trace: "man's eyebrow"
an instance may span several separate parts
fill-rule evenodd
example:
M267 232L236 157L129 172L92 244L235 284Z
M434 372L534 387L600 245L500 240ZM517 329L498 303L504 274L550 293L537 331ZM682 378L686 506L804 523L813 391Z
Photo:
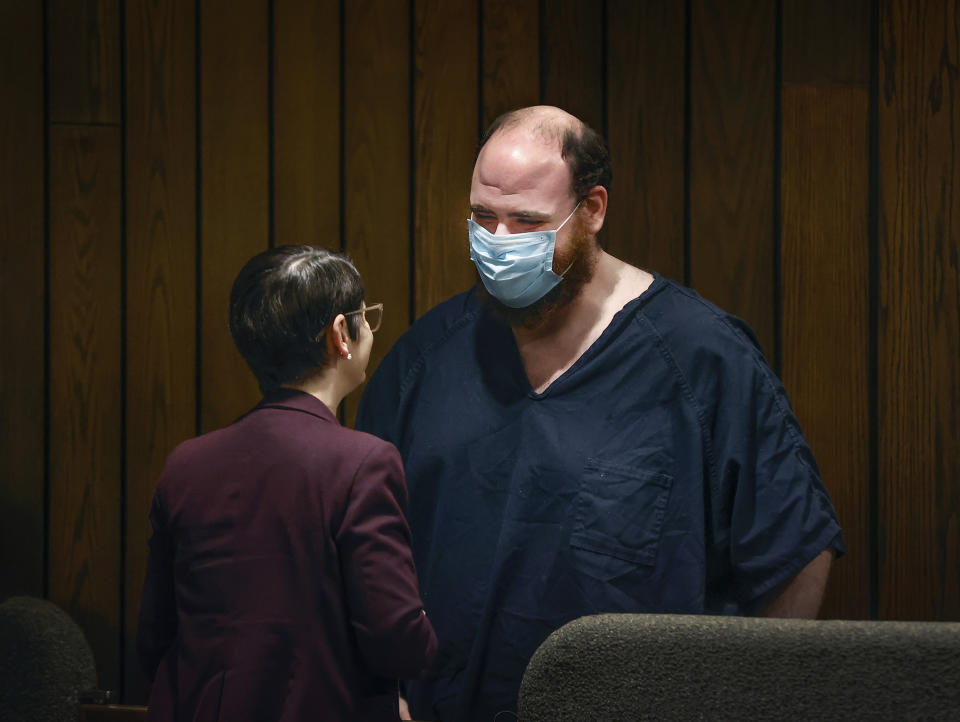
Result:
M507 214L507 217L516 218L528 218L545 219L549 218L549 214L544 212L520 210L521 211L515 211ZM492 215L496 215L494 212L485 206L477 204L479 205L471 205L471 211L474 213L487 213Z

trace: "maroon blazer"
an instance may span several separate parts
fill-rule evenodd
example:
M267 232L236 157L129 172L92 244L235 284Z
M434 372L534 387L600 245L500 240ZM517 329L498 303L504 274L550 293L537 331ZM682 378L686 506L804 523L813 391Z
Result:
M153 681L148 720L267 722L273 720L397 720L397 678L416 678L436 652L436 636L422 608L405 517L406 491L401 459L393 446L373 436L342 427L322 401L299 391L284 389L266 396L257 407L228 427L185 442L170 454L149 514L153 528L137 641L141 662Z

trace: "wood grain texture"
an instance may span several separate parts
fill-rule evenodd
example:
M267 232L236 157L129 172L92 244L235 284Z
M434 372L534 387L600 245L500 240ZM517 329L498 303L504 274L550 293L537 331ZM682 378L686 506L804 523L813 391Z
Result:
M119 0L49 0L47 14L49 21L49 42L50 121L56 123L120 124L121 120L120 15Z
M879 611L881 618L960 620L960 339L960 74L960 8L955 0L943 0L920 3L887 1L880 3L879 129L879 290L880 300L878 349L880 578L879 583Z
M227 425L257 402L261 395L255 380L233 343L229 330L229 293L237 273L250 258L268 247L268 8L266 0L214 0L202 4L201 27L201 174L202 196L201 250L202 256L201 301L201 420L203 432Z
M870 333L868 219L868 93L867 88L831 86L789 86L783 90L782 256L783 302L783 381L820 468L822 479L836 507L847 547L847 556L833 567L821 617L864 619L870 614L869 453L869 337Z
M603 17L601 4L583 2L579 0L552 0L544 4L545 10L541 17L542 35L541 59L542 81L542 102L563 108L600 132L604 132L603 103L604 82L603 59Z
M155 3L135 3L128 6L125 36L127 68L126 118L127 274L127 384L125 588L124 700L145 705L149 687L141 670L135 647L137 622L150 532L148 513L153 492L168 454L175 445L196 433L196 206L195 10L190 5L166 0Z
M613 176L604 234L606 248L613 255L634 265L655 270L668 277L684 281L684 78L685 56L684 35L685 11L683 3L637 2L630 0L611 0L608 4L608 95L608 142L610 147Z
M475 266L469 261L466 220L469 214L469 189L478 134L477 0L450 3L439 0L415 0L415 118L414 122L415 230L415 315L419 316L439 302L470 287L475 281Z
M690 284L706 298L751 324L771 362L774 349L773 182L775 48L775 5L764 0L692 0L690 184Z
M338 251L341 243L340 214L341 179L340 174L341 133L340 128L340 2L336 0L286 0L274 4L275 21L274 104L274 245L317 244ZM368 102L377 97L374 93L366 97ZM384 5L384 13L393 11Z
M782 218L783 378L838 513L847 545L847 557L834 566L820 616L830 618L869 618L873 552L870 533L871 488L869 409L870 290L868 224L870 15L869 0L844 2L785 0L782 18L783 55Z
M349 2L345 7L346 46L345 55L346 86L344 134L345 154L345 211L346 251L353 259L364 280L368 303L383 302L385 307L382 325L376 335L367 372L369 378L385 354L411 323L410 239L410 86L409 63L411 44L410 29L410 7L408 2L380 3L375 0ZM345 399L345 421L352 427L362 387ZM368 102L375 97L377 104Z
M484 0L482 7L482 34L483 42L482 93L483 103L481 124L484 129L500 114L517 108L538 104L540 91L539 60L539 0Z
M121 129L102 127L53 127L50 134L50 379L51 399L50 440L50 599L62 607L81 626L94 652L101 689L119 688L121 565L122 386L121 381L122 300L121 289Z
M870 73L869 40L871 7L870 0L783 0L783 82L787 84L796 83L853 85L868 88Z
M16 68L18 72L0 72L0 98L6 110L0 114L0 137L4 145L0 158L0 338L6 339L0 361L0 480L0 600L17 593L43 597L44 585L44 330L44 193L43 8L32 0L18 0L0 5L0 68Z

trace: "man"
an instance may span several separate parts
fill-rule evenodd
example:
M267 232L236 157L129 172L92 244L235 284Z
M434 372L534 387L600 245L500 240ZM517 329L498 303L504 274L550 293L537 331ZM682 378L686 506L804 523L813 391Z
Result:
M835 513L781 385L767 366L749 328L681 286L611 257L596 242L606 212L611 173L603 140L580 121L555 107L532 107L501 116L482 139L470 187L469 249L482 283L425 314L397 343L371 380L361 405L357 425L395 443L404 457L411 499L409 512L423 597L441 643L431 669L407 690L413 719L490 720L500 710L514 710L521 676L533 651L551 631L577 616L603 612L727 613L816 616L832 557L844 549Z

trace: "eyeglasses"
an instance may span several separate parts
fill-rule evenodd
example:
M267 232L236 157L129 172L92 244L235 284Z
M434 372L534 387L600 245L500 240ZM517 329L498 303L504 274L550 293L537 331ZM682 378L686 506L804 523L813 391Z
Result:
M345 313L344 316L349 316L357 314L363 314L365 322L372 332L376 332L381 325L383 313L383 302L371 305L365 305L363 308Z

